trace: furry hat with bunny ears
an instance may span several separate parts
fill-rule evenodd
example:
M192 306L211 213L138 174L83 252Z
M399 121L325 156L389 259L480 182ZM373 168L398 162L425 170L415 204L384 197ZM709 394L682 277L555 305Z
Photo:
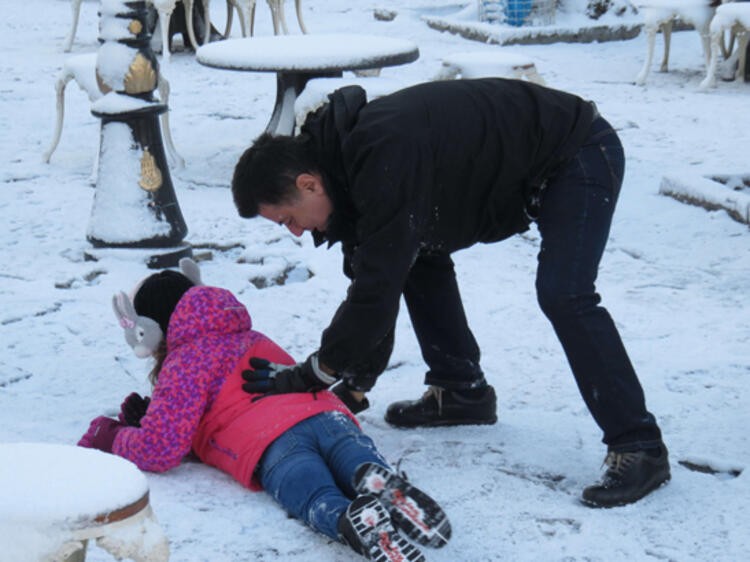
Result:
M202 284L199 267L194 261L184 257L180 262L180 272L165 270L150 276L140 282L135 289L135 295L132 301L123 291L113 296L113 309L123 330L127 343L131 346L138 357L143 358L151 356L158 348L166 333L170 317L180 299L191 287Z

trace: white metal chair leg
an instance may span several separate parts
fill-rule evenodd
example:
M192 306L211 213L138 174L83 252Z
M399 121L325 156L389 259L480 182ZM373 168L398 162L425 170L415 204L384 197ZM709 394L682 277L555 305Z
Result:
M81 0L71 0L72 17L73 15L71 28L69 33L64 44L63 52L68 52L71 50L77 29L78 22L80 14L80 10Z
M274 30L274 36L279 34L280 21L279 10L279 0L267 0L271 13L273 26Z
M701 40L705 63L706 68L710 62L711 54L711 38L710 33L708 28L702 29L700 31ZM720 50L723 50L723 33L720 44Z
M228 38L231 32L234 16L235 9L237 12L240 23L241 33L243 37L246 37L245 23L239 8L235 3L235 0L226 0L226 6L227 16L224 33L224 37Z
M295 0L295 5L298 22L301 30L304 34L308 33L302 17L301 4L301 0Z
M750 32L746 29L741 30L735 30L737 41L737 47L739 51L738 67L735 80L744 80L747 61L746 58L748 41L750 38Z
M194 0L183 0L186 21L186 25L188 34L188 38L192 47L196 52L199 47L195 34L192 15L194 6Z
M235 8L239 18L241 27L242 37L253 36L253 24L255 5L255 0L228 0ZM228 38L228 32L224 34Z
M202 4L203 8L204 16L205 31L203 39L203 45L208 44L210 39L211 33L211 22L210 15L209 0L202 0ZM190 21L192 26L192 12L191 14Z
M722 32L721 46L721 52L724 59L728 59L732 53L734 48L735 38L736 37L734 31L732 31L728 34L730 35L728 47L726 44L725 38L725 34L726 33ZM710 43L710 32L709 34L709 45Z
M61 135L64 117L65 106L64 103L64 94L67 83L74 77L69 74L61 74L56 81L55 87L56 91L56 101L57 117L53 139L49 148L43 155L43 162L49 163L51 156L58 146Z
M162 42L162 60L167 63L170 61L171 51L169 41L169 28L171 17L175 7L176 2L172 2L171 4L165 4L156 8L159 16L160 33Z
M647 36L647 47L648 47L646 60L641 70L637 76L635 82L638 85L644 85L646 81L652 63L655 45L655 40L658 26L649 26L645 29Z
M169 124L169 109L161 115L162 127L162 132L167 153L172 161L174 166L181 169L185 167L185 161L177 151L174 145ZM170 91L170 86L167 79L161 75L159 76L158 87L160 97L163 103L168 106Z
M711 54L706 76L699 86L699 89L704 90L715 87L716 85L716 72L718 65L718 60L721 49L722 33L715 33L711 35Z
M282 0L277 0L278 8L278 12L279 18L284 34L289 34L289 32L286 20L285 14L284 1Z
M664 52L662 62L660 68L660 72L668 72L668 65L670 52L671 42L671 37L673 25L673 20L671 19L661 25L664 38Z

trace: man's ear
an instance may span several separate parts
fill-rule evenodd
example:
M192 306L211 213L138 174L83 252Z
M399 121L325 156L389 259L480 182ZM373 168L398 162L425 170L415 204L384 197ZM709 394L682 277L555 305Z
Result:
M325 193L320 175L313 173L300 173L296 179L296 187L300 192L321 193Z

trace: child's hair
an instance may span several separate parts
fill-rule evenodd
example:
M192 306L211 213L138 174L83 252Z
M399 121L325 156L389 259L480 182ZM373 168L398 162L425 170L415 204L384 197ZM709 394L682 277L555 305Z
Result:
M164 335L158 347L153 354L155 361L154 366L149 374L149 379L152 384L156 384L160 370L167 353L167 332L171 316L181 298L195 284L183 274L172 270L164 270L148 277L139 286L133 300L133 305L138 315L150 318L158 323Z
M166 340L162 339L158 347L153 354L154 364L148 375L148 379L153 387L157 384L159 374L167 354Z

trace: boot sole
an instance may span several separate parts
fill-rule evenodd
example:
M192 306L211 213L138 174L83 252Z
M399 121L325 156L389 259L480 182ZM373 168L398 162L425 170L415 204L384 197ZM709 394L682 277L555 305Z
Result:
M452 529L446 514L434 499L408 482L399 475L379 465L368 463L358 475L356 489L358 493L374 495L389 513L393 522L407 537L424 546L438 548L444 546L451 537Z
M376 562L427 562L418 548L406 541L395 529L386 509L373 497L371 501L359 507L347 512L346 516L360 540L366 551L367 558ZM363 539L373 533L377 534L377 540L368 546Z

